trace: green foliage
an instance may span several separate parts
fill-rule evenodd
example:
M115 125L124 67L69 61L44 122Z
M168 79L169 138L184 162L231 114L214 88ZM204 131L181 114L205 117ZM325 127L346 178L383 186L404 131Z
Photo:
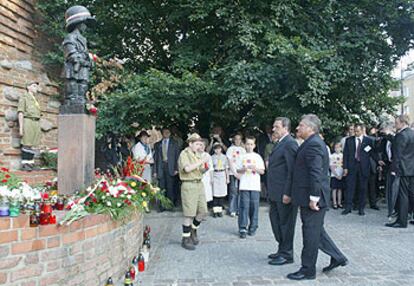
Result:
M51 152L43 152L40 154L40 158L43 164L41 165L43 166L50 169L57 170L57 153Z
M97 18L98 24L96 30L89 33L88 39L95 44L93 50L103 58L117 57L127 59L126 67L132 74L119 90L115 91L100 104L98 127L101 133L110 130L122 133L131 133L131 123L138 122L141 126L174 122L185 126L197 115L200 129L208 129L208 122L215 122L232 129L241 125L258 125L280 115L287 115L296 121L301 114L311 112L320 115L328 132L336 134L345 122L361 120L368 122L374 121L384 112L392 113L398 99L388 98L388 91L394 84L390 74L396 62L412 45L414 37L414 18L411 0L390 1L386 0L341 0L235 1L213 0L206 1L184 0L174 1L158 0L86 1L64 0L40 0L38 6L45 16L44 29L53 36L63 37L63 13L70 5L82 3L87 6Z

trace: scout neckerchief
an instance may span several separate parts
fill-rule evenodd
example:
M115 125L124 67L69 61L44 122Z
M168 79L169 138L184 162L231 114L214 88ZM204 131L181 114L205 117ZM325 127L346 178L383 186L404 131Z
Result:
M32 97L32 98L34 102L34 103L39 110L40 110L40 106L37 100L34 95L30 92L27 93Z
M193 157L190 159L194 159L195 161L199 161L199 159L196 154L196 153L191 150L191 148L187 147L189 148L188 151L189 155L190 153L190 157Z

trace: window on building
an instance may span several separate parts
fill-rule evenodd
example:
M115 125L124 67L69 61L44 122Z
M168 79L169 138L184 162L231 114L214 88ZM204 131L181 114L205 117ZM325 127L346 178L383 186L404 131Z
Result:
M410 114L410 110L409 106L404 106L404 114L410 115L408 114Z
M404 87L404 97L408 97L409 95L409 90L410 92L409 87Z

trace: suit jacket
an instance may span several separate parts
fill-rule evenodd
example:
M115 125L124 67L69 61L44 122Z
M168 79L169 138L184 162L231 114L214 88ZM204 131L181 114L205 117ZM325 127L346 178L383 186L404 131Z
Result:
M387 147L388 143L390 143L392 147L393 143L394 137L393 135L385 135L383 136L382 136L379 143L377 147L378 149L377 151L378 155L378 159L383 161L386 165L386 167L390 166L391 164L391 159L393 159L389 157L387 151ZM391 151L391 155L392 157L392 153Z
M293 175L291 193L292 203L302 207L309 207L310 196L314 196L319 197L319 207L326 207L330 200L330 188L328 172L329 170L329 155L326 145L319 135L320 134L314 134L302 143L297 152L296 158L293 171Z
M393 153L392 163L391 167L393 172L394 172L399 176L414 176L414 132L411 128L406 128L400 132L398 132L395 136L392 147L392 155Z
M364 177L368 177L370 173L371 167L371 162L370 158L372 158L376 161L378 161L375 152L375 148L374 141L367 136L363 136L362 143L361 142L360 161L362 174ZM350 136L352 137L347 138L345 144L343 160L343 168L348 170L350 176L356 172L357 165L357 161L355 158L356 151L356 147L355 136Z
M180 149L177 143L174 139L170 138L169 139L167 155L168 159L167 161L168 167L168 172L170 176L174 176L175 174L173 173L178 172L178 161L180 150ZM163 175L163 171L162 170L163 166L162 147L162 141L165 139L162 139L154 145L154 154L155 172L156 172L159 179L161 179Z
M273 147L272 151L269 157L269 163L267 173L267 189L269 198L271 201L282 202L283 195L287 195L290 194L290 190L292 183L292 178L293 168L295 161L296 153L298 149L298 144L291 135L287 135L285 138Z

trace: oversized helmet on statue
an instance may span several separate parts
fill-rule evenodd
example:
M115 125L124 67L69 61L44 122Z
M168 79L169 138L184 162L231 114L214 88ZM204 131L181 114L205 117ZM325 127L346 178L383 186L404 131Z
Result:
M73 6L68 9L65 13L66 30L71 33L77 25L81 23L85 23L89 27L94 25L96 22L96 20L91 14L87 8L83 6L77 5L78 6Z

